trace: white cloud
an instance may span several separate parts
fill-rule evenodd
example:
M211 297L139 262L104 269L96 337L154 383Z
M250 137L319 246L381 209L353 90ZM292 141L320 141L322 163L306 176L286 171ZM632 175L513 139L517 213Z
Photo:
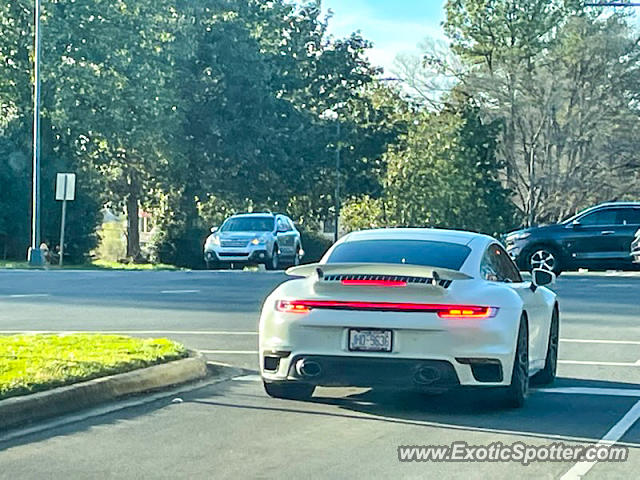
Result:
M401 53L419 53L418 45L427 37L444 38L444 34L437 20L427 19L423 21L408 20L403 18L380 18L374 10L364 2L360 0L342 2L338 5L331 5L335 2L325 2L334 11L334 15L329 24L329 33L338 37L344 37L355 31L360 31L365 38L373 42L374 46L369 53L370 60L376 65L384 67L386 71L391 71L396 56Z

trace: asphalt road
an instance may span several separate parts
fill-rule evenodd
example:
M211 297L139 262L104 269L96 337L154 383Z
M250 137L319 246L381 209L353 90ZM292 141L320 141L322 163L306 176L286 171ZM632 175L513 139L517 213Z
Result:
M525 443L537 446L562 441L570 444L609 438L631 447L628 462L587 464L587 478L635 477L640 467L640 405L640 353L640 276L590 276L562 275L557 284L562 313L559 379L552 388L533 392L525 409L504 411L491 393L432 396L398 392L374 392L361 389L319 389L311 402L280 401L267 397L256 374L182 393L182 403L172 403L170 398L98 416L88 412L86 418L3 442L0 431L0 478L300 478L422 478L428 476L444 478L578 478L585 470L574 461L537 463L525 467L517 463L400 463L397 451L399 445L447 445L461 440L474 445ZM0 334L23 331L111 331L143 336L167 336L205 353L210 359L257 370L257 316L263 298L286 277L282 274L261 272L36 272L0 271Z

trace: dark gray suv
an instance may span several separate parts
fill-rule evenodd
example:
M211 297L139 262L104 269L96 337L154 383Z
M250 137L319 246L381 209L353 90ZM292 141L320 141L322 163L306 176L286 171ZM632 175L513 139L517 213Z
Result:
M544 268L559 273L564 270L583 268L591 268L595 269L608 268L622 269L633 268L630 250L636 232L640 227L640 202L617 202L603 204L592 207L560 223L515 231L505 237L507 250L522 270L530 270L534 268Z
M255 264L264 264L268 270L277 270L288 265L298 265L304 253L302 248L300 234L289 217L280 214L262 213L255 214L251 213L231 216L218 228L212 228L212 234L207 238L204 248L204 258L208 268L219 268L230 265Z

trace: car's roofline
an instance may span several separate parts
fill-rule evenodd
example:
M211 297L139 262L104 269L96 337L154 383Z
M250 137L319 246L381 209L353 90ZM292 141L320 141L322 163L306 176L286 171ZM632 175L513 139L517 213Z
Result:
M229 217L228 218L228 219L235 218L274 218L279 215L278 214L268 213L261 212L263 213L250 213L236 214Z
M340 242L346 242L367 240L396 239L431 241L438 241L464 245L470 245L474 240L481 239L486 243L493 242L498 242L493 237L479 233L459 230L454 230L431 228L387 228L385 229L379 229L363 230L350 233L341 239Z
M582 216L592 212L603 208L620 207L635 207L640 208L640 202L626 202L607 202L592 206L580 211L566 219L557 223L560 225L565 225Z

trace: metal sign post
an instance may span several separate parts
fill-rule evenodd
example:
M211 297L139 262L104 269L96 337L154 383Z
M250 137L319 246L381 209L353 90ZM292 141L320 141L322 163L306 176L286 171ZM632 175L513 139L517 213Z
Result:
M60 236L59 266L63 266L65 233L66 215L66 207L67 201L73 201L75 198L75 188L76 178L75 174L69 173L57 173L56 194L56 200L62 201L62 212Z
M41 4L40 0L35 0L34 17L35 42L34 49L34 110L33 133L32 200L32 212L31 243L28 256L29 265L34 266L42 266L44 261L40 247L41 226L40 213L41 208L40 201L40 152L41 146L40 137L41 77L40 73L41 49Z

